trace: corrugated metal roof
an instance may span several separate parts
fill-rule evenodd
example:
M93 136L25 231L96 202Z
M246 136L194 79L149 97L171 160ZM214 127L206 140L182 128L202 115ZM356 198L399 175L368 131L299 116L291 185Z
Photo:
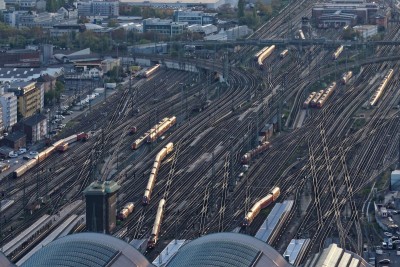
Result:
M285 252L283 255L288 261L289 263L293 265L295 262L299 254L302 250L304 245L307 245L310 239L292 239Z
M293 201L289 200L290 201L285 201L282 203L276 203L267 218L257 232L255 236L255 238L256 238L266 243L274 231L280 220L285 213L285 212L290 211L293 205Z

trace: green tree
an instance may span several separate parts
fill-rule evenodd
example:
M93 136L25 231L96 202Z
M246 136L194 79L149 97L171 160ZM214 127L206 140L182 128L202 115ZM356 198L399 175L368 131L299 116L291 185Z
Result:
M244 0L238 0L238 18L241 18L245 16L244 10L245 8L245 4Z

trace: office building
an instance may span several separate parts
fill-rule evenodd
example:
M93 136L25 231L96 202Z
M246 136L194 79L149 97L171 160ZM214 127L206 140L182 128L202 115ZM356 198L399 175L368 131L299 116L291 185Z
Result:
M187 28L189 23L185 22L173 22L172 20L168 19L163 20L158 18L150 18L148 19L143 20L143 32L154 32L171 36L180 34L184 32Z
M216 24L217 20L216 15L218 14L216 13L205 13L202 11L181 10L180 10L175 10L173 16L174 23L175 22L186 22L190 25L199 25Z
M86 199L86 226L88 231L90 232L111 233L116 225L116 207L117 193L120 187L117 183L113 181L99 182L95 181L84 190L84 194Z
M117 17L119 14L119 2L117 1L111 1L113 2L105 1L90 1L86 2L78 2L77 4L78 12L78 16L87 16L85 17L94 16L98 16Z
M10 87L6 90L13 93L17 96L18 104L18 113L22 118L26 118L31 116L39 112L43 108L42 103L43 103L42 99L41 99L43 95L40 88L36 87L36 82L15 82L10 84Z
M8 92L5 93L1 95L0 96L0 101L2 109L2 118L4 129L7 130L11 127L17 123L17 111L18 103L17 98L14 93Z

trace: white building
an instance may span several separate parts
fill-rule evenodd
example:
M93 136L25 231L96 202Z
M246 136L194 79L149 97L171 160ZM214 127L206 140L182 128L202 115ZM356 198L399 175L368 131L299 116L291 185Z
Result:
M226 30L227 38L229 40L235 40L243 37L251 33L252 31L245 25L241 25L243 26L237 26L233 28Z
M188 31L200 33L205 35L209 35L217 32L218 30L218 29L215 25L209 24L207 25L191 25L187 27Z
M0 0L0 10L6 10L5 0L4 2L4 0Z
M393 172L392 170L391 177L391 190L394 191L400 191L400 170L394 170Z
M3 112L2 113L2 117L4 128L7 129L11 127L17 123L17 107L18 105L17 98L14 93L8 92L3 94L0 97L0 101L2 108Z
M107 58L102 61L101 62L101 66L103 73L105 73L112 70L115 67L119 67L121 62L122 61L118 58Z
M377 34L378 32L378 26L376 25L363 25L359 26L355 26L352 28L362 36L362 38L366 39L371 37Z
M121 0L119 1L123 4L137 6L145 6L162 7L185 8L197 7L201 7L209 9L216 9L228 2L225 0L185 0L180 1L174 0Z
M119 2L117 1L110 2L102 1L89 1L87 2L79 2L77 3L78 13L79 16L105 16L109 17L111 16L115 16L115 17L119 15Z

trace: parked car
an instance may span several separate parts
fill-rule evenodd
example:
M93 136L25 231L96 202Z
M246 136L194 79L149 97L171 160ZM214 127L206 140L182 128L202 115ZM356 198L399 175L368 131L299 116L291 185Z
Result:
M388 259L383 259L378 262L381 264L390 264L391 261Z
M38 153L37 151L32 151L28 154L35 156L39 154Z
M30 160L32 158L30 156L26 155L22 157L24 158L22 159L26 160Z
M389 232L384 232L384 235L388 237L392 237L394 235Z
M18 156L19 155L15 152L13 151L9 153L9 157L12 158L17 158Z
M27 149L25 148L21 148L18 150L18 154L20 155L23 154L27 152Z

